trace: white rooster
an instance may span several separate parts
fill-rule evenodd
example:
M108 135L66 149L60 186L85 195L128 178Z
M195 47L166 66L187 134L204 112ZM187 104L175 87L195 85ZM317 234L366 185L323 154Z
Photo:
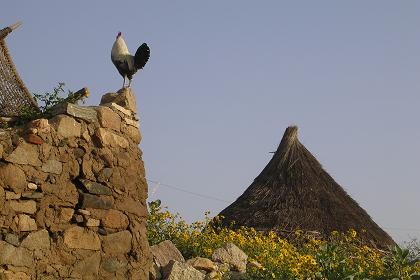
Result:
M150 50L147 44L143 43L137 50L134 56L129 53L127 46L121 35L121 32L119 32L113 45L111 52L111 59L113 63L116 67L118 71L124 79L123 82L123 89L125 86L125 80L127 77L129 81L128 86L130 88L132 78L135 73L139 70L143 68L149 59L150 55Z

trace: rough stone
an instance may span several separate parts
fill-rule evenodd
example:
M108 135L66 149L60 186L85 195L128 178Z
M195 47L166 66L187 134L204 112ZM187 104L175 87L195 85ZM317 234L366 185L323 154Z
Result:
M45 229L44 229L31 233L22 241L21 246L30 250L37 250L44 249L49 250L50 248L50 243L51 243L48 231Z
M83 139L87 141L87 142L91 142L91 138L88 130L87 130L83 132L82 135Z
M162 276L160 267L157 266L156 263L153 262L153 265L149 273L149 280L158 280L162 279Z
M89 179L94 180L95 177L92 170L93 165L93 161L91 157L89 155L85 155L83 158L82 165L82 172L84 176L84 177Z
M98 121L97 114L97 113L94 108L81 106L75 104L69 103L62 103L57 106L54 106L54 108L52 108L52 114L55 115L62 114L66 114L85 121L89 123Z
M41 137L38 136L32 133L31 133L26 136L26 141L32 144L40 145L44 143L44 142Z
M114 156L112 152L109 148L103 148L99 150L99 155L100 159L104 162L105 166L110 167L114 166L113 165L114 160Z
M10 201L9 204L12 210L13 210L16 212L24 213L29 214L33 214L37 211L36 202L32 200L22 201L18 201L12 200L14 201Z
M80 224L84 222L85 218L84 220L84 216L80 215L76 215L78 214L74 215L74 219L76 223Z
M28 128L32 128L36 129L38 133L49 133L51 128L50 129L49 121L46 119L37 119L32 121L28 124Z
M60 221L60 222L64 223L69 222L72 218L74 213L74 209L70 208L60 208L59 212L59 216L58 217Z
M6 161L13 163L26 165L26 164L34 166L41 166L41 161L39 160L38 149L36 145L25 143L27 142L21 142L11 154L6 157L5 158Z
M112 103L116 98L118 94L113 92L111 92L104 94L101 98L100 105L103 106L101 105L106 105Z
M29 188L27 189L33 190L37 190L38 187L37 186L35 183L29 182L27 186Z
M187 260L187 262L186 263L194 267L195 269L200 270L204 270L208 272L216 270L217 268L214 264L210 259L199 257L198 257L191 259Z
M81 207L84 208L106 209L109 209L113 207L114 203L114 202L111 196L105 196L101 197L94 195L83 193L82 195L81 193L82 201Z
M18 236L12 233L7 233L4 238L5 241L10 244L15 246L19 246L20 243L19 238Z
M132 126L126 126L124 130L127 135L135 144L139 144L141 140L141 135L139 129Z
M5 280L31 280L31 277L25 273L21 271L16 272L10 271L1 271L0 269L0 279Z
M101 250L101 244L100 240L98 236L95 232L88 230L78 226L74 226L64 231L64 244L71 248L76 249L97 250Z
M22 198L32 199L36 199L38 200L43 198L44 197L43 193L39 192L26 192L22 193Z
M44 182L41 186L42 191L46 196L53 195L58 199L55 200L55 204L58 205L64 206L75 205L78 203L79 195L77 189L74 184L71 183L71 181L64 181L66 182L62 182L60 185L45 183Z
M34 219L33 219L29 216L25 214L19 214L19 215L15 217L15 223L17 224L18 230L23 232L28 231L33 231L37 230L37 225Z
M81 179L80 181L90 194L105 195L112 195L112 193L111 189L99 183L88 180Z
M246 270L247 259L248 257L245 253L232 243L227 243L221 248L216 249L213 253L212 258L213 261L229 264L233 271L234 270L240 272L245 272Z
M124 231L123 231L107 235L108 236L103 236L103 250L106 254L111 255L117 255L124 254L128 253L131 249L132 236L130 232L126 230Z
M43 172L56 174L58 175L62 173L62 163L58 161L53 159L49 159L43 164L41 168Z
M54 117L54 118L50 120L51 124L55 129L56 130L58 135L63 138L76 137L80 137L81 133L81 124L74 119L68 116L64 115L58 115Z
M73 150L73 153L76 159L81 158L87 153L82 149L81 148L77 148Z
M116 98L113 102L118 104L125 108L130 110L135 113L137 112L136 103L136 102L133 91L132 92L131 88L122 88L117 92L118 94Z
M183 280L187 279L192 280L204 280L205 276L205 274L201 272L189 265L185 263L180 262L173 260L171 260L169 264L165 267L163 271L163 275L165 280Z
M5 205L5 201L6 197L5 192L2 186L0 184L0 205ZM2 212L3 212L1 208L0 209L0 214L2 214ZM0 222L0 228L1 226L1 220Z
M127 148L129 145L128 141L125 138L118 135L103 128L99 128L96 130L96 134L95 134L99 141L102 147L110 146L111 147L116 147Z
M11 245L4 241L0 241L0 265L10 265L20 267L27 267L31 268L33 265L34 261L29 251L24 248Z
M113 109L127 116L130 116L130 118L133 114L131 110L126 109L123 107L117 104L112 102L109 106Z
M136 112L136 104L132 90L127 88L123 88L116 93L108 93L104 95L103 95L101 100L100 105L110 104L115 103L133 112Z
M104 128L108 128L116 131L120 131L121 121L121 120L120 116L111 109L107 107L101 106L96 108L96 109L98 113L99 121L100 125Z
M18 193L7 191L5 193L5 199L8 200L16 200L21 198L21 193Z
M129 118L124 118L125 123L136 128L139 128L139 123L136 121Z
M130 197L124 197L126 198L118 199L116 205L117 209L128 213L134 214L140 217L147 217L147 210L142 206L141 202L137 201L136 201Z
M102 224L104 227L116 229L125 229L128 227L129 223L128 217L124 214L117 210L111 209L106 212L106 213L102 220Z
M91 211L83 209L78 209L77 212L85 216L89 216L91 215Z
M154 260L158 267L164 267L168 265L171 260L174 260L180 262L185 262L185 260L181 253L176 247L170 240L166 240L154 246L153 247L152 245L150 249Z
M112 172L112 168L103 168L100 172L98 176L98 181L103 182L107 182L112 175L113 171Z
M118 162L118 165L125 168L129 166L132 161L131 156L127 151L123 151L119 153L118 153L116 157Z
M92 218L88 218L86 222L86 226L89 227L98 227L100 224L100 220L99 220Z
M120 261L117 259L113 257L112 257L104 260L103 259L102 265L101 265L104 270L108 272L115 272L122 268L126 267L127 266L127 262L125 261Z
M82 279L98 279L99 268L101 259L101 255L100 252L96 252L91 255L79 261L75 264L72 272L72 276L75 277L82 277Z
M27 184L26 180L26 176L24 172L19 167L15 165L8 164L6 165L0 165L0 176L1 180L0 185L1 183L5 186L4 187L12 189L15 193L19 193L23 192Z

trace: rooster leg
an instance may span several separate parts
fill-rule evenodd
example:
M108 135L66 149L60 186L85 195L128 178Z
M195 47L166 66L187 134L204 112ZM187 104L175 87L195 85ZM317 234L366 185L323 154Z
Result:
M124 89L125 85L125 76L123 76L123 86L122 86Z
M130 88L131 84L131 79L129 79L128 88Z

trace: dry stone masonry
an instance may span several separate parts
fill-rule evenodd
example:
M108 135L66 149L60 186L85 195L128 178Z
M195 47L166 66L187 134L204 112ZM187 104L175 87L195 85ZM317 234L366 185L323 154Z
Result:
M0 279L49 279L129 279L144 280L149 278L150 258L145 226L147 213L146 201L147 189L141 151L138 147L141 139L133 94L131 90L125 89L117 93L109 93L103 96L100 107L85 107L69 104L57 106L51 119L38 119L23 127L0 129Z
M171 241L166 240L156 245L150 247L153 258L153 265L150 272L150 276L149 280L218 280L226 279L237 280L245 280L250 278L247 275L247 269L251 269L256 267L261 268L261 264L255 261L248 261L248 256L240 249L232 243L227 243L222 247L217 249L213 252L211 260L206 258L198 257L193 258L186 261L181 253Z

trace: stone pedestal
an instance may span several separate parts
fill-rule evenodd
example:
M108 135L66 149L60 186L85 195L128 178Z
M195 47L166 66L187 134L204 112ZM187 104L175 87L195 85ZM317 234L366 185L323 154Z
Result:
M147 203L147 186L141 151L138 146L141 139L138 121L135 115L135 101L132 91L125 88L124 92L104 95L106 102L96 107L83 107L71 104L57 107L53 118L34 121L22 128L0 129L0 279L126 279L147 280L151 260L146 234Z

